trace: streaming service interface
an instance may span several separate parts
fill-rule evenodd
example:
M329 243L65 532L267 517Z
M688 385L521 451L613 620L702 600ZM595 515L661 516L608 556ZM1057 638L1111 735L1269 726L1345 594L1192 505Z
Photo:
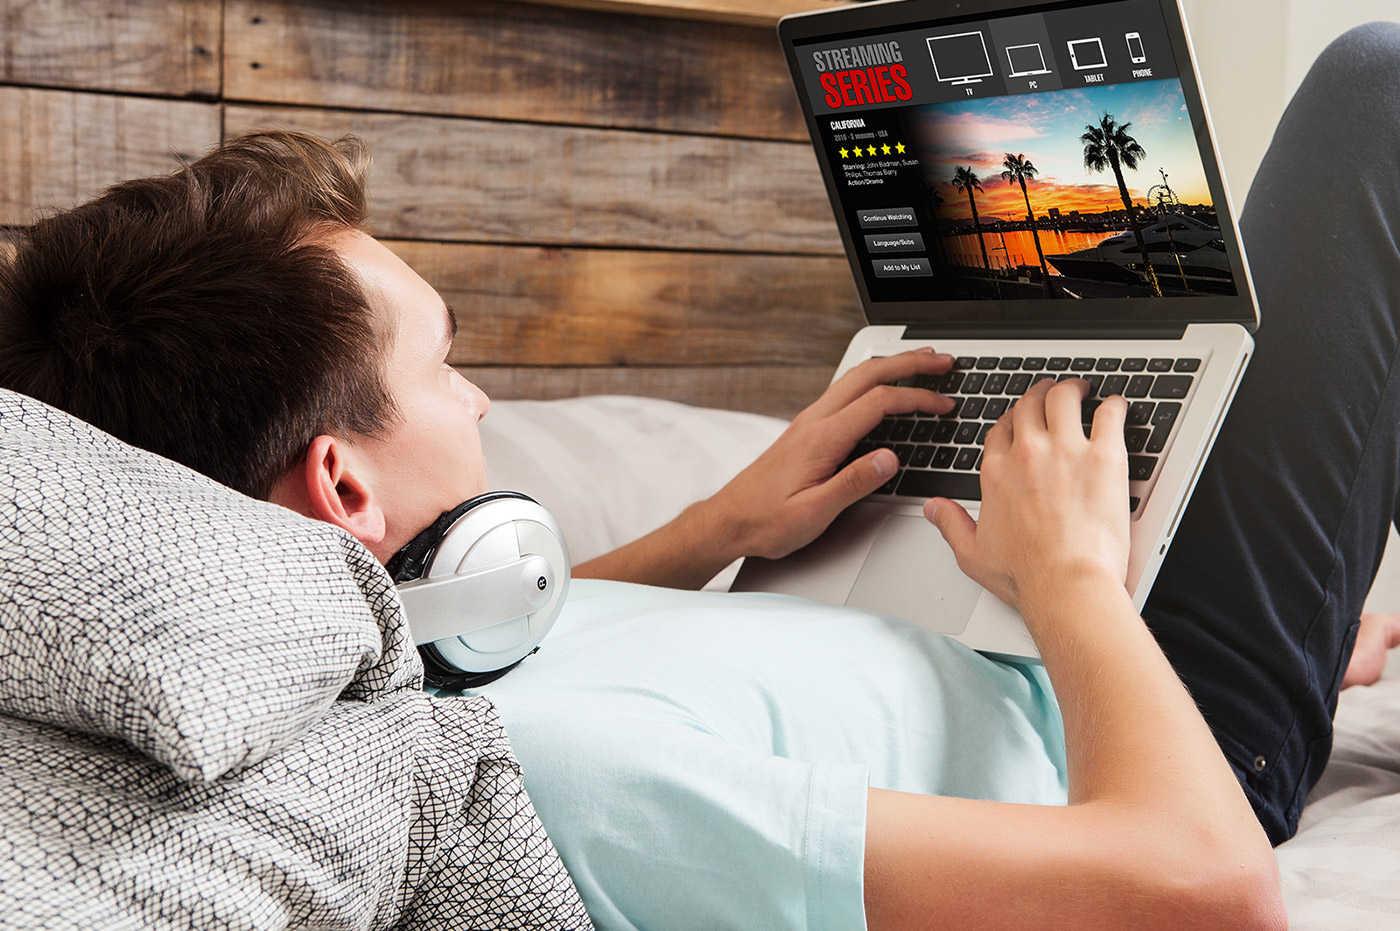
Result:
M1156 0L1123 0L1110 3L1056 6L999 18L926 24L889 33L801 41L795 47L800 79L818 126L817 143L833 176L843 215L872 301L1142 298L1237 294L1232 263L1163 17Z

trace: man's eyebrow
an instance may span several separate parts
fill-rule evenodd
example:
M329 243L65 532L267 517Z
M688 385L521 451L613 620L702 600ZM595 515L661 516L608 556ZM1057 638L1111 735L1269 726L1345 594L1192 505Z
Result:
M446 323L444 345L450 346L458 332L458 322L454 311L451 305L444 304Z

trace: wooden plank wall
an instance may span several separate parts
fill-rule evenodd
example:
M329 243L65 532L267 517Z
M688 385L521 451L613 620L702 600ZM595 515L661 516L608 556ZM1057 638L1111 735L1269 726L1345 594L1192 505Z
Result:
M375 152L371 189L374 230L442 292L464 322L451 359L495 397L554 397L603 392L633 393L790 416L820 391L861 319L849 272L772 27L510 2L319 0L0 0L0 227L22 227L40 211L79 202L115 180L163 171L235 133L272 126L363 136Z

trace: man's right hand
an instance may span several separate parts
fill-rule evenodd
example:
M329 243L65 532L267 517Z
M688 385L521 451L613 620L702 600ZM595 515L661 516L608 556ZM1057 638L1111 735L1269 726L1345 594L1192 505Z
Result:
M964 572L1013 608L1022 609L1025 598L1037 598L1067 579L1086 573L1122 584L1126 578L1129 543L1127 465L1123 434L1127 405L1122 397L1108 398L1095 412L1091 438L1085 438L1081 422L1081 404L1089 385L1080 378L1058 382L1042 381L1030 389L987 435L981 470L982 504L975 523L961 504L937 497L925 504L925 514L943 533Z

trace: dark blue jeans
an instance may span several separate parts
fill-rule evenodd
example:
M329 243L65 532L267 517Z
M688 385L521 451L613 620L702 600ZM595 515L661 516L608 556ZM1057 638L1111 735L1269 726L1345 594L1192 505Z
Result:
M1274 844L1294 834L1301 807L1328 759L1338 688L1355 640L1359 614L1375 574L1400 495L1400 386L1396 366L1400 337L1400 25L1378 23L1349 32L1322 54L1286 111L1250 192L1240 223L1261 308L1257 350L1143 613L1213 730Z

